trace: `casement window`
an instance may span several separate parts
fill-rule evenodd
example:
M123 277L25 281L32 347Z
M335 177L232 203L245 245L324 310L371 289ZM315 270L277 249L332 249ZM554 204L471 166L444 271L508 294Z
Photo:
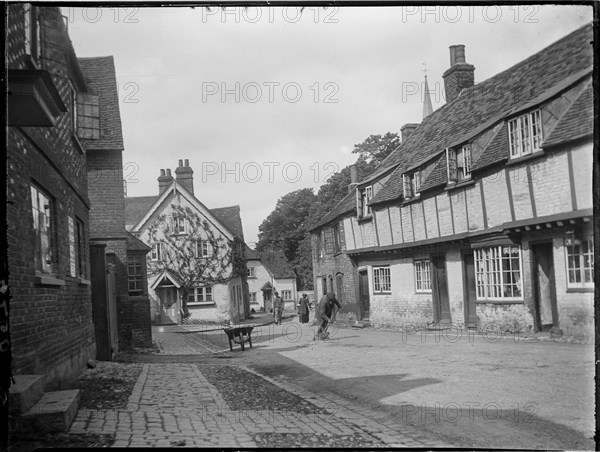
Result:
M212 248L210 242L206 240L197 240L196 243L196 257L199 258L205 258L210 257Z
M382 266L380 267L373 267L373 285L375 293L391 293L391 281L390 266Z
M94 94L81 93L77 95L78 102L76 114L77 114L77 137L84 139L100 139L100 125L99 102L99 96Z
M161 261L163 257L162 255L163 253L162 244L159 242L151 244L152 249L150 255L150 260L153 261Z
M77 218L68 217L69 254L70 260L70 276L77 277L86 278L86 271L84 237L84 229L83 222Z
M338 253L340 250L339 225L336 224L330 228L324 230L325 247L325 252L330 255Z
M417 260L414 262L415 272L416 292L431 293L431 264L430 260Z
M566 251L568 282L568 288L592 288L594 284L594 250L592 237L577 241L573 244L569 244L565 245Z
M447 169L448 183L455 183L471 179L471 146L467 144L457 149L446 149Z
M31 185L31 197L33 221L33 228L35 235L35 253L34 258L36 270L45 273L55 273L54 257L56 253L54 249L55 245L53 237L54 235L54 220L52 210L52 202L49 196L36 186Z
M281 296L283 300L291 300L292 298L292 291L290 290L282 290L281 292Z
M175 215L171 217L171 223L173 234L185 234L186 232L186 225L185 218L181 216L175 216Z
M256 278L255 269L255 267L247 267L247 277L250 278Z
M509 121L508 123L510 158L516 158L528 155L541 149L541 144L543 137L541 114L540 109L527 113Z
M129 295L139 295L144 293L144 281L143 264L141 256L136 255L127 256L128 283L128 287Z
M368 202L372 199L373 195L373 191L372 186L368 186L359 190L358 206L357 210L358 212L359 218L371 216L371 209L369 205L368 207Z
M39 10L29 3L23 3L24 13L25 44L25 53L31 56L36 62L41 58L41 27L39 14Z
M211 286L207 286L203 287L198 287L192 288L188 294L188 304L194 304L198 303L209 304L214 304L213 295L213 291Z
M250 302L252 303L256 303L257 301L257 296L256 292L250 292L249 294L250 298Z
M417 171L411 174L403 174L403 195L405 199L410 199L419 195L421 183L420 171Z
M521 251L520 246L497 246L475 249L476 283L476 292L478 300L484 300L488 299L495 300L522 300L522 283L521 260Z

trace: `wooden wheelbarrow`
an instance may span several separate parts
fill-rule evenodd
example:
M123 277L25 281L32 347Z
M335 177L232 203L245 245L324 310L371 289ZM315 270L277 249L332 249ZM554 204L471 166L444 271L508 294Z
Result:
M240 345L241 349L243 352L245 349L245 342L248 342L251 349L252 347L251 333L254 327L255 326L236 326L234 327L227 327L223 328L228 337L229 342L230 350L233 351L232 341Z

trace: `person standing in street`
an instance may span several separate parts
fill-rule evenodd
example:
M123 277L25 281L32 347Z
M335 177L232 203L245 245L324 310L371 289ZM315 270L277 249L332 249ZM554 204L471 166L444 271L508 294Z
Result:
M275 320L275 324L277 325L281 324L284 305L283 307L283 301L281 297L279 296L278 292L275 292L274 295L273 307Z
M309 311L312 310L312 306L306 292L299 301L298 305L299 323L309 323Z

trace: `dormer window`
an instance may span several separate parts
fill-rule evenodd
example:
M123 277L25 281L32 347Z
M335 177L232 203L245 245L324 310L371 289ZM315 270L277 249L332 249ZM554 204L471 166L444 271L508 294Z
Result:
M541 116L539 109L520 116L508 122L510 157L512 159L528 155L541 150L541 142L543 138Z
M469 144L467 144L457 149L446 149L447 157L447 167L448 183L456 183L471 179L471 148Z
M172 226L173 234L185 234L186 232L185 219L184 217L177 216L173 216L172 219Z
M417 196L418 198L421 184L420 172L417 171L411 174L403 174L403 194L405 199L410 199Z
M371 209L369 205L368 207L368 202L372 199L373 195L372 186L368 186L359 190L358 205L358 210L359 218L371 216Z

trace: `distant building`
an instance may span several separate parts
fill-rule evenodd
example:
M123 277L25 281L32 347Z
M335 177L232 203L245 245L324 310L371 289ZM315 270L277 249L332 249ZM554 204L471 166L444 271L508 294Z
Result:
M474 84L474 67L466 62L463 46L451 46L451 65L444 75L447 104L425 116L421 124L409 124L402 128L402 143L369 178L359 181L354 177L349 194L311 231L316 291L334 290L345 306L338 318L348 315L375 324L415 325L452 324L508 331L551 331L577 338L593 338L594 257L592 183L593 151L592 26L587 25L488 80Z
M172 323L214 321L224 321L237 322L248 317L250 313L244 256L245 247L239 205L209 210L194 194L193 171L187 160L180 160L173 179L170 169L162 170L159 179L159 195L127 198L126 223L128 230L151 249L147 257L148 275L148 292L150 296L152 309L151 317L154 323ZM231 256L232 260L223 264L223 268L212 267L206 274L218 281L214 283L196 284L190 287L190 278L198 273L195 269L221 261L216 256ZM184 299L190 316L185 318Z
M254 250L246 249L248 283L250 300L250 307L256 311L264 311L268 312L272 308L273 294L276 290L285 302L298 301L297 284L297 278L293 268L284 255L283 251L270 251L258 252Z

